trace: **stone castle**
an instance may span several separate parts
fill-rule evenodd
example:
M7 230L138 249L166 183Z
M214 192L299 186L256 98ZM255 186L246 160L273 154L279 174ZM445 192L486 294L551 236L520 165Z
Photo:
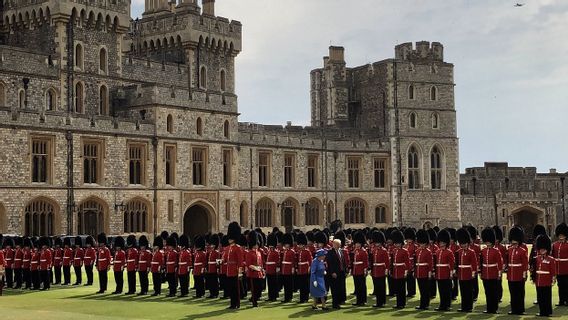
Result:
M242 23L215 15L215 0L147 0L142 18L131 20L130 0L5 0L0 3L0 137L0 232L32 235L156 233L164 229L193 235L210 231L224 231L230 221L239 221L245 227L310 229L340 219L349 227L404 225L413 227L461 225L458 150L454 96L453 64L444 61L442 44L434 42L403 43L395 47L394 57L360 67L347 67L343 47L330 47L322 67L311 71L311 127L281 126L240 123L235 88L235 60L242 48Z

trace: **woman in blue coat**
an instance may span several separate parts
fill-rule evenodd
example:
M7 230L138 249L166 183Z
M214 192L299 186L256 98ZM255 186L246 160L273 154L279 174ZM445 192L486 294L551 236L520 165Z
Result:
M324 279L326 270L324 262L326 257L326 250L321 249L317 251L314 259L311 266L310 287L310 293L314 300L313 301L312 309L317 310L318 301L321 301L322 309L327 311L326 302L326 297L327 293Z

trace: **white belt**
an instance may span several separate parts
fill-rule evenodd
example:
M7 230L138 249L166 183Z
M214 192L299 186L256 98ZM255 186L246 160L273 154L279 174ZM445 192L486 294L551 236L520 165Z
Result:
M24 259L23 262L29 262L31 260L28 260Z
M510 264L507 266L512 267L522 267L522 264Z
M448 267L451 265L447 264L437 264L437 267Z
M73 258L76 260L81 260L83 258Z
M407 264L403 263L395 263L392 265L397 266L403 266Z
M208 262L208 264L216 264L216 262L214 261L212 262Z
M561 258L563 259L559 258L558 257L557 261L564 262L568 262L568 258Z
M154 264L152 265L156 264L160 264L160 262L151 262L151 264Z
M134 262L137 260L135 259L131 259L127 260L127 262Z
M276 262L266 262L266 265L271 265L276 264Z
M488 267L486 268L492 267L496 267L499 265L497 264L486 264L488 265L483 265L483 267Z
M415 265L420 266L427 266L430 264L426 263L418 263Z
M185 265L188 263L186 262L180 262L179 265Z
M194 263L195 266L204 264L202 263Z
M470 265L460 265L457 267L462 268L472 268L472 266Z
M23 259L15 259L15 261L21 261Z
M57 260L61 260L61 258L59 257L57 257L53 259ZM20 260L21 260L21 259L20 258Z
M355 262L352 264L356 265L363 264L363 262L361 261L359 262Z
M99 259L99 261L106 261L108 259L104 258L103 259Z
M538 274L550 274L550 272L548 271L541 271L539 270L535 272Z
M297 264L301 265L305 265L310 263L308 262L301 262ZM356 262L355 264L357 264Z
M175 264L177 262L167 262L167 264Z
M48 260L43 259L41 260L39 261L41 262L46 262Z
M385 266L385 263L373 263L374 266Z
M144 265L148 263L145 261L141 261L140 260L139 265Z
M288 262L284 261L284 262L281 263L283 264L292 264L292 262Z

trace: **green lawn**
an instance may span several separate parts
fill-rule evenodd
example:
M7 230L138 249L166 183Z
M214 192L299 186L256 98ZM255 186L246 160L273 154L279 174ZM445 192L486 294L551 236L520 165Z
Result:
M375 319L379 317L392 317L412 319L477 319L482 320L493 319L503 319L534 318L539 309L531 303L536 297L534 285L527 284L526 306L528 315L523 317L512 317L507 315L509 300L508 290L505 286L504 302L500 305L500 314L493 316L482 314L486 303L481 283L481 293L473 314L462 314L457 312L441 313L433 311L414 311L418 298L410 300L405 310L397 311L390 308L376 309L371 307L374 301L370 296L367 307L352 307L350 301L340 311L313 311L308 304L300 305L295 303L287 304L262 302L259 308L253 309L248 301L244 301L239 311L226 310L228 300L218 300L183 298L148 297L116 296L110 294L102 295L93 294L98 290L98 286L88 287L55 287L47 292L4 290L4 296L0 297L0 319L30 319L39 320L56 319L60 320L69 319L230 319L237 317L241 319L277 319L309 317L315 319L335 319L345 316L354 319ZM554 308L554 317L568 319L568 307ZM114 291L114 280L109 272L109 292ZM348 293L352 292L352 278L348 278ZM454 311L459 308L459 300L452 305ZM557 296L556 287L553 294L554 301ZM371 278L367 289L372 290ZM433 306L437 306L437 300L433 300ZM392 305L394 301L391 299L388 304ZM347 300L352 300L352 295Z

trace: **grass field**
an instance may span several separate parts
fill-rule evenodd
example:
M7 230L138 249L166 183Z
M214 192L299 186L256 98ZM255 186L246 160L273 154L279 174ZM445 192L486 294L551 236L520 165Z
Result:
M111 294L99 295L94 294L98 289L97 278L93 287L62 287L56 286L45 292L4 290L4 296L0 297L0 319L31 319L38 320L56 319L60 320L73 319L237 319L284 319L288 318L335 319L346 317L353 319L375 319L379 317L392 317L408 319L477 319L481 320L498 319L533 319L539 308L533 304L536 295L534 285L527 283L527 294L526 299L527 315L522 317L508 316L509 306L509 296L505 281L503 281L505 292L503 302L500 306L500 315L487 315L482 313L485 307L485 296L480 282L480 296L473 313L465 314L456 312L440 313L432 310L439 301L433 299L431 311L423 311L419 312L414 309L418 302L418 297L411 299L405 310L395 310L391 308L377 309L371 307L375 300L370 296L366 307L351 307L353 296L348 297L348 303L339 311L313 311L308 304L300 305L296 303L285 304L261 302L259 308L252 309L249 301L243 301L240 311L226 310L229 301L214 299L171 298L159 297L116 296ZM554 307L554 318L568 319L568 307ZM114 291L114 280L109 272L109 292ZM352 278L348 278L348 293L352 292ZM457 311L459 300L453 303L452 308ZM553 294L554 302L557 297L557 290L555 287ZM369 277L368 289L372 290L371 281ZM388 303L392 306L394 302L392 298ZM299 300L296 295L294 301Z

